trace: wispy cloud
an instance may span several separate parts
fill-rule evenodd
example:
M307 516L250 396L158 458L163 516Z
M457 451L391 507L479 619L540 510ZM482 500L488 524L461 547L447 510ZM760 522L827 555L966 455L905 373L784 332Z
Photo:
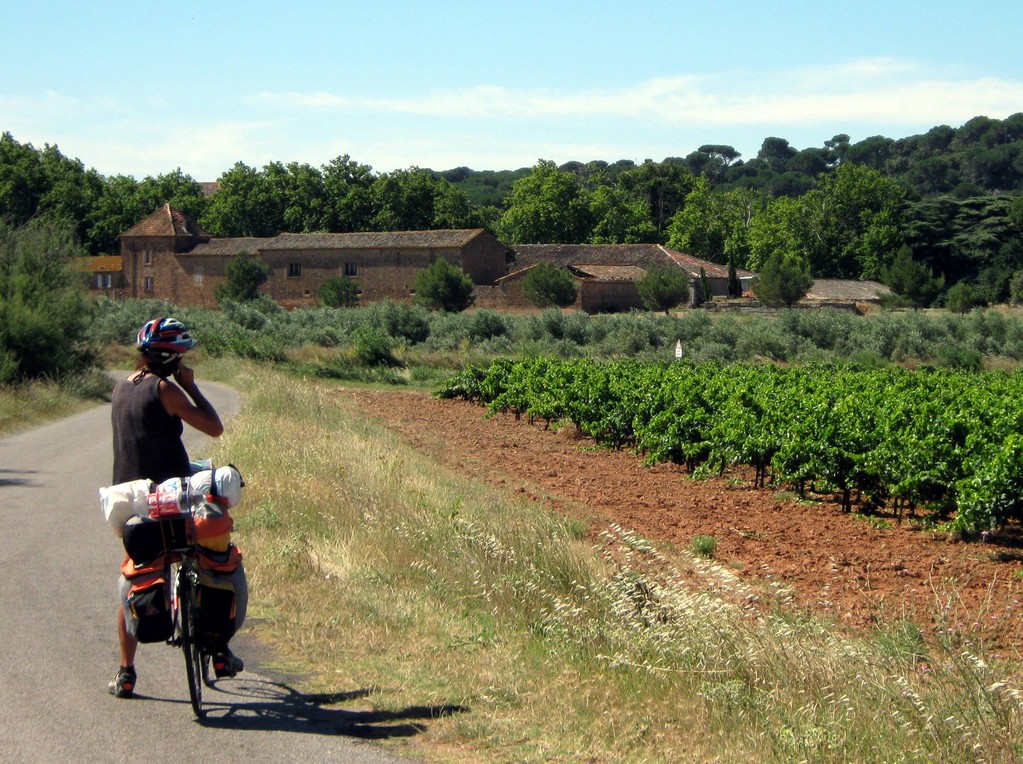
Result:
M733 70L709 75L671 74L616 88L593 86L571 91L484 84L405 95L384 93L379 96L322 90L253 93L233 92L202 108L183 112L177 103L146 94L138 101L121 92L91 98L48 91L35 96L0 94L0 127L22 142L58 144L63 151L106 174L155 175L179 167L198 179L214 179L238 161L257 167L272 161L322 163L344 153L379 170L413 166L505 169L531 165L538 159L637 159L683 156L705 142L731 143L749 157L766 135L781 135L799 145L816 145L839 131L859 139L876 132L899 138L941 124L956 126L979 114L1001 119L1023 109L1023 82L996 76L977 76L894 58L852 60L831 66L769 71Z
M861 59L828 67L768 72L735 71L709 76L684 75L660 77L615 90L593 89L577 92L524 90L493 85L434 91L417 96L371 98L321 93L257 93L252 102L280 109L315 109L357 114L413 115L422 117L512 121L594 118L651 120L670 125L749 125L845 121L860 124L922 124L969 118L978 114L1003 117L1023 107L1023 83L994 77L972 78L936 75L916 63L890 58Z

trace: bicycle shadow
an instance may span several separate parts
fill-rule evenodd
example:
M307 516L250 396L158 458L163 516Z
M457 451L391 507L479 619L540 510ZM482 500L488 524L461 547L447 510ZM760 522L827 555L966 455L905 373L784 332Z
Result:
M208 710L202 725L209 727L239 730L281 731L344 736L369 740L416 736L429 728L423 721L470 711L468 707L457 705L410 706L396 711L367 711L332 708L327 707L372 695L375 690L370 688L338 693L302 693L280 681L261 678L248 678L219 684L204 691L204 707ZM221 701L222 694L229 698Z

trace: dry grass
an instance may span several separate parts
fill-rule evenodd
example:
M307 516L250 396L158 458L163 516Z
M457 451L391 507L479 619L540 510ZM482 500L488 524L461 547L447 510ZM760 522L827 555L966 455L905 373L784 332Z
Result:
M54 420L85 409L97 403L112 385L94 373L76 380L70 379L59 382L48 380L37 380L17 385L0 386L0 437Z
M249 487L238 513L237 537L245 551L259 636L273 644L285 665L310 676L308 690L341 693L373 688L362 702L385 711L431 708L437 713L407 745L439 761L836 761L1013 761L1020 753L1019 665L991 664L952 645L927 645L912 625L860 638L845 637L787 607L785 592L753 591L721 566L683 551L665 552L622 528L608 528L598 549L583 539L576 525L535 506L446 472L372 424L345 412L338 387L290 379L261 368L257 374L235 376L247 403L212 456L240 465Z

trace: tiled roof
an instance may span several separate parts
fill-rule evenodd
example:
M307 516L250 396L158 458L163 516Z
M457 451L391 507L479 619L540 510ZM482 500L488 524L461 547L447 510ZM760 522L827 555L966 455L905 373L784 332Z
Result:
M614 265L599 265L582 264L570 266L570 269L578 275L585 278L590 278L600 281L635 281L643 277L646 272L642 267L627 265L622 266Z
M699 276L702 267L709 277L727 278L728 272L726 267L696 258L657 244L531 244L513 246L517 259L513 267L517 270L526 268L541 262L550 262L567 267L584 265L625 266L636 266L646 269L655 264L677 264L694 276ZM740 276L752 275L745 271L739 271Z
M76 269L84 272L95 273L114 273L122 271L122 260L121 256L113 255L105 256L92 256L77 258L73 261Z
M178 255L178 257L191 256L227 255L231 256L241 253L256 254L274 240L273 238L239 237L231 238L213 239L197 244L190 252Z
M456 229L413 231L379 232L281 234L269 240L261 249L268 250L319 249L362 249L395 248L420 249L425 248L459 248L484 232L482 228L477 229Z
M383 232L283 234L273 237L248 237L213 239L196 245L191 251L181 256L233 255L243 252L252 254L263 251L312 250L394 249L455 248L463 246L481 233L484 229L459 229L454 230Z
M174 208L170 204L166 204L120 235L124 237L161 236L184 236L209 237L208 233L180 211Z

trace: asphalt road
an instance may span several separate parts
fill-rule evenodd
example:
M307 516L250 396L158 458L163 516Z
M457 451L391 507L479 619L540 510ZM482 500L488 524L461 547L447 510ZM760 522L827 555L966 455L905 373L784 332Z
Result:
M330 697L303 695L283 680L260 672L251 635L236 637L237 651L246 661L246 672L205 692L211 709L205 723L196 722L189 705L182 652L160 643L139 646L137 699L115 699L106 689L118 665L115 626L117 573L124 549L103 518L96 489L109 483L113 466L108 405L0 440L0 760L7 762L127 762L180 760L230 762L406 762L369 741L417 735L429 722L434 709L413 707L396 713L360 712L353 706L367 691L357 687ZM200 384L229 426L239 398L230 389L209 383ZM190 456L201 457L205 437L186 427Z

